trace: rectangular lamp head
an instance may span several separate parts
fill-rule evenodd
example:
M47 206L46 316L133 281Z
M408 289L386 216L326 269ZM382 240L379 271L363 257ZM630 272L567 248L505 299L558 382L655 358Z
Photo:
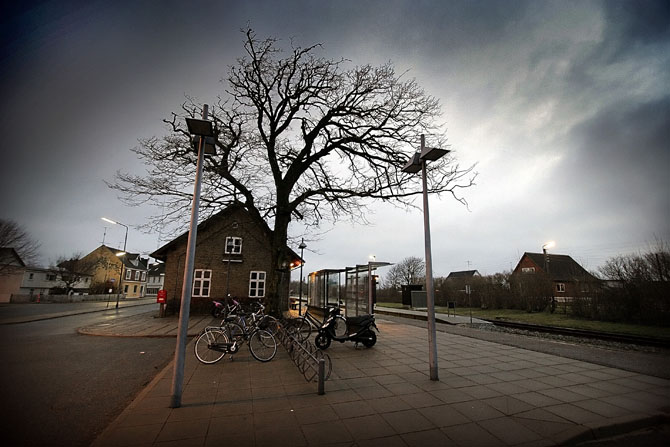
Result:
M425 148L421 152L420 159L428 161L434 161L442 157L451 151L447 150L438 148L423 147Z
M403 172L409 173L413 174L418 172L422 169L421 168L420 154L418 152L414 154L413 155L408 162L402 169Z
M203 136L208 137L214 137L212 122L207 120L192 118L186 118L187 125L189 133L193 135Z

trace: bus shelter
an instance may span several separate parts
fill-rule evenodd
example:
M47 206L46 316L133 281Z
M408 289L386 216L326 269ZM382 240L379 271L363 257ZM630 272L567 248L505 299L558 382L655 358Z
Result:
M392 265L390 262L376 262L348 267L344 269L328 269L310 273L309 278L308 305L324 308L328 306L339 306L345 316L357 316L361 314L370 314L374 312L374 302L376 301L377 269L383 267ZM344 286L341 285L344 280Z

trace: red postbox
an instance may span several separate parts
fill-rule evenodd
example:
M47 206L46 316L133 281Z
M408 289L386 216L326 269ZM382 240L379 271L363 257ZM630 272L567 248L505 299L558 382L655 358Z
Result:
M166 290L162 289L157 292L157 303L164 304L166 303L167 294Z

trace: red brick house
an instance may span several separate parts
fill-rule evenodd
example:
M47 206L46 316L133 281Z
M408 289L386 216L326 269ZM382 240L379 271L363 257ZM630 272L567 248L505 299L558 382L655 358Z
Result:
M544 253L524 253L512 274L513 276L524 275L537 275L552 282L553 296L558 299L563 298L569 298L581 295L588 292L595 284L599 284L600 280L593 276L572 258L567 255L560 255Z
M201 312L210 309L212 300L223 300L228 294L232 297L244 300L264 298L267 284L268 273L272 267L270 250L272 232L265 222L254 217L240 204L234 204L198 224L191 305L192 310ZM155 251L151 256L165 263L164 291L166 289L168 309L175 312L178 308L181 296L188 238L188 231ZM292 258L291 267L298 266L301 261L298 255L289 249Z

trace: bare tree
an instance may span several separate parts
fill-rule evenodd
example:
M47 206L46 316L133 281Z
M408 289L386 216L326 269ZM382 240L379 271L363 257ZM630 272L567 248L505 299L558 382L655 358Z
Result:
M211 118L215 125L217 155L207 160L204 169L201 203L203 219L234 202L241 202L251 214L266 221L273 231L272 262L276 268L268 272L268 302L274 312L288 308L285 284L289 280L287 242L289 225L293 219L300 219L305 226L316 226L323 220L353 219L364 222L368 202L362 199L390 201L402 205L411 205L413 197L421 193L419 177L403 173L401 169L417 146L421 134L428 134L433 145L445 145L444 133L438 122L441 112L438 100L425 92L415 81L396 74L392 63L376 67L368 65L352 67L348 61L318 57L319 45L304 47L293 46L284 53L277 38L259 39L251 29L245 31L244 55L229 70L224 96L214 105ZM153 228L177 222L184 226L190 203L196 161L184 123L184 116L199 117L199 106L190 100L182 106L182 112L165 121L172 133L164 137L142 140L135 152L150 167L146 176L118 173L111 187L119 191L128 204L135 205L149 201L165 203L166 213L153 219ZM474 184L473 166L462 169L449 156L429 165L429 193L449 193L465 204L458 191Z
M56 266L52 268L58 271L59 276L66 292L74 289L76 285L86 277L93 275L97 266L98 262L89 260L83 259L81 254L75 254L70 257L62 257L58 259Z
M390 268L385 278L385 285L388 287L398 288L402 285L415 284L420 281L422 281L425 275L425 264L422 258L416 257L407 257Z
M0 219L0 247L7 248L13 248L18 254L25 264L32 264L37 262L39 254L39 243L34 240L19 224L14 221L5 219ZM0 265L0 274L2 268Z

